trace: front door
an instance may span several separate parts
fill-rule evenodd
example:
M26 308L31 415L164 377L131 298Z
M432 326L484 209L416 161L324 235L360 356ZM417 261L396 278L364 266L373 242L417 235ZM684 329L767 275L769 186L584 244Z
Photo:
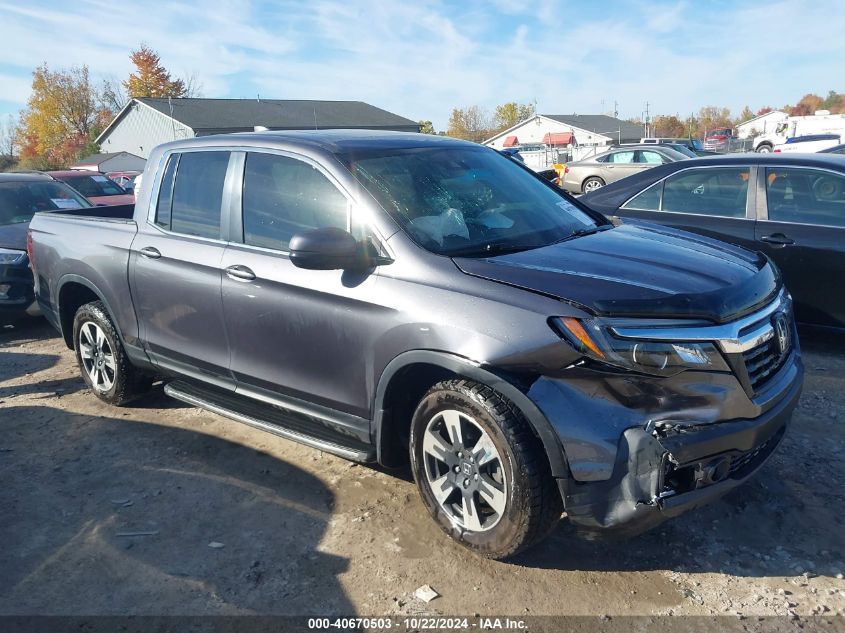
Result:
M241 243L232 240L223 257L223 305L231 353L231 370L241 392L286 402L304 401L361 419L334 417L341 431L368 437L369 398L374 387L370 382L372 358L377 346L378 324L383 324L390 311L376 302L376 271L359 272L305 270L294 266L288 256L288 243L293 235L316 228L331 227L350 229L351 201L330 176L305 159L282 153L249 152L246 157L243 181Z
M225 248L221 227L224 184L231 154L224 151L193 151L169 155L157 196L154 212L147 222L141 222L131 248L130 263L131 293L141 327L141 338L151 359L162 367L228 388L235 388L228 369L229 353L223 319L221 292L221 262Z

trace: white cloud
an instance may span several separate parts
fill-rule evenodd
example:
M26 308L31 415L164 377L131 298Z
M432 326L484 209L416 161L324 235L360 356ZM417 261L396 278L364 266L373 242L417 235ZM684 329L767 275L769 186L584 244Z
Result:
M838 89L845 43L840 31L845 19L845 3L819 3L808 0L788 0L715 9L700 3L629 0L602 5L600 10L588 2L546 0L534 3L472 0L461 4L430 0L408 3L373 0L323 0L262 3L213 0L194 5L184 1L154 4L117 17L112 3L102 0L14 5L0 0L0 34L5 48L0 64L0 100L25 101L31 68L45 60L52 68L87 63L94 74L125 77L130 69L128 52L143 41L159 51L166 66L177 75L197 72L207 96L360 99L415 119L433 119L437 127L445 127L451 107L476 104L489 108L508 100L538 101L541 112L596 112L618 99L622 116L640 115L646 101L652 102L652 111L685 115L703 105L727 105L736 111L746 104L757 107L797 101L804 93Z

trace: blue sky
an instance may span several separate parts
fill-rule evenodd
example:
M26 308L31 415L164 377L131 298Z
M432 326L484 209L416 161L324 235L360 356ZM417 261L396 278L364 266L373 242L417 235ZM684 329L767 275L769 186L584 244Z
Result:
M653 113L686 115L704 105L729 106L736 114L745 104L755 108L793 103L808 92L845 91L845 3L840 0L770 0L766 2L730 2L723 0L606 0L602 1L536 0L393 1L315 0L308 2L229 0L123 3L99 0L0 2L0 115L19 111L27 101L32 69L43 61L55 69L86 63L95 77L125 78L131 68L128 55L142 40L159 52L165 65L176 75L195 73L203 86L204 96L363 100L410 118L433 120L437 129L445 127L452 107L478 104L489 109L504 101L536 102L541 113L595 113L611 110L617 100L620 117L640 116L648 100Z

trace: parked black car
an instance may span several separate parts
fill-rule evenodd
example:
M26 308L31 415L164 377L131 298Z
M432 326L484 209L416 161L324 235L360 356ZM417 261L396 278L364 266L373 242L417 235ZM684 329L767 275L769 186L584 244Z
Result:
M845 157L827 154L749 154L697 159L661 166L625 179L584 196L581 200L593 209L606 214L647 220L721 239L764 253L777 264L795 301L798 321L845 328Z
M33 279L26 250L26 238L28 225L34 214L39 211L91 207L90 203L66 184L55 181L48 176L39 174L0 173L0 323L7 323L27 314L37 314L37 308L34 303Z
M635 533L722 495L753 475L777 447L801 392L803 369L789 301L775 268L762 256L728 244L662 227L615 226L515 160L476 144L431 135L335 130L208 136L169 143L152 150L135 209L113 207L37 215L30 226L39 305L76 354L83 379L98 398L119 406L144 393L153 375L165 377L167 394L252 426L351 459L388 465L410 464L423 502L436 522L453 538L484 557L505 558L546 536L565 510L569 521L594 532Z

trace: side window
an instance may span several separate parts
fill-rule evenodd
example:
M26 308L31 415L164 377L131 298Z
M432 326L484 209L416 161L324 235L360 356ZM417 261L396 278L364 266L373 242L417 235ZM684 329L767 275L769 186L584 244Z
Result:
M686 171L666 179L663 191L662 210L666 211L738 218L745 218L749 177L749 167L732 167L730 168L709 168Z
M845 227L845 176L825 171L795 167L766 169L768 217L772 221L796 222L841 227Z
M174 178L179 159L180 154L172 154L168 159L162 179L158 197L155 224L169 231L171 227L171 215L173 186Z
M635 155L635 151L625 151L621 152L618 152L610 155L607 162L617 164L621 163L628 164L634 162Z
M287 250L290 239L295 234L315 228L334 227L348 229L348 200L329 179L308 163L292 158L273 154L259 153L248 153L246 161L243 191L243 219L244 243L251 245L281 250Z
M663 188L663 181L656 183L644 190L622 205L622 208L628 209L649 210L659 210Z
M656 164L658 165L663 164L663 160L662 156L658 153L654 151L646 150L642 150L638 152L637 163Z
M170 230L178 233L216 239L220 238L221 211L224 182L229 160L229 151L199 151L182 153L179 159L173 187Z

